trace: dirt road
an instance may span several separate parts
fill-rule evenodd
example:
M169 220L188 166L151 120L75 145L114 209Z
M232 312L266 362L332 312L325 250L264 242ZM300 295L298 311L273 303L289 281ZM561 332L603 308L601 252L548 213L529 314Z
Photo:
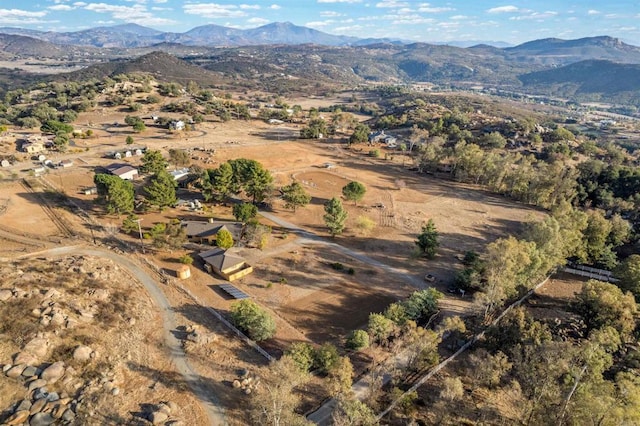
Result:
M161 313L163 321L163 331L168 353L175 366L177 372L181 374L185 381L200 401L207 414L211 425L218 426L227 424L223 410L216 396L203 388L199 377L190 366L180 342L172 333L176 328L175 318L170 304L157 282L140 267L124 256L105 250L80 245L78 246L65 246L29 254L21 257L22 258L37 256L53 256L86 255L107 258L128 270L131 275L142 283Z

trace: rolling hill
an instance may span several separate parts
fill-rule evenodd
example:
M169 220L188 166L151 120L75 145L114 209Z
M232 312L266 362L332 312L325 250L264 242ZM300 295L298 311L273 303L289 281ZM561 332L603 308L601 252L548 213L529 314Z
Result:
M465 48L448 45L417 43L380 42L361 45L362 40L332 35L286 23L275 23L244 31L215 25L200 26L185 33L165 33L133 24L114 27L104 27L72 33L39 33L40 37L46 37L65 43L87 43L86 47L56 44L25 36L0 34L0 57L6 61L15 58L72 57L76 65L97 64L67 78L97 77L134 72L147 72L164 81L197 81L206 85L234 81L236 85L283 93L308 90L322 86L337 88L371 83L396 84L423 82L454 88L482 87L517 92L575 99L635 99L633 92L640 88L634 64L640 64L640 48L606 36L572 40L550 39L536 40L512 47L504 48L481 44ZM243 46L212 47L226 44ZM95 48L96 44L109 47ZM127 48L116 47L126 43ZM28 34L38 33L29 29Z

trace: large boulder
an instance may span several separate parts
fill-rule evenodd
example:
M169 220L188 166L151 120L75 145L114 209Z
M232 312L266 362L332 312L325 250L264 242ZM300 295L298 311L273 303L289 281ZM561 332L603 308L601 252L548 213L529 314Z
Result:
M13 292L9 289L0 289L0 302L4 302L8 300L13 296Z
M15 365L5 373L7 377L13 378L17 378L21 376L22 372L24 371L27 366L24 364L17 364L19 365Z
M56 419L49 413L42 413L42 412L34 415L30 420L29 425L32 426L48 426L54 423L55 423Z
M149 419L151 423L155 425L164 423L168 418L169 417L166 413L159 411L157 411L150 414Z
M58 380L64 375L65 371L65 366L63 361L59 361L52 364L48 367L44 369L40 376L41 379L45 380L49 383L54 383Z
M30 416L30 412L27 410L19 410L21 411L16 411L13 415L6 420L6 424L9 425L20 425L26 422Z
M22 351L33 355L38 358L43 358L47 355L49 348L49 341L45 338L40 337L36 337L28 342L24 347Z
M93 351L90 347L82 345L76 348L73 353L73 358L78 361L85 362L89 361L91 359L91 355Z
M18 364L35 365L39 364L40 362L39 358L29 352L23 351L19 353L14 357L14 364Z
M26 378L32 377L38 375L39 373L39 371L37 367L31 366L27 366L23 372L22 371L22 376L24 376Z

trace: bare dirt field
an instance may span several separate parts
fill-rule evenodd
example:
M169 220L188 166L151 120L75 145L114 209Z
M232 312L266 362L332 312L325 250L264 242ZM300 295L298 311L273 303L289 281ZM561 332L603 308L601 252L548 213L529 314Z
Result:
M39 195L18 181L4 181L0 183L0 208L1 226L9 229L23 235L27 234L42 237L47 237L59 234L59 229L50 221L50 209L42 205Z
M527 308L536 319L554 321L558 319L565 323L567 320L576 318L576 315L571 312L570 304L575 301L575 296L581 291L583 286L587 279L566 273L559 273L551 279L534 293L526 303Z

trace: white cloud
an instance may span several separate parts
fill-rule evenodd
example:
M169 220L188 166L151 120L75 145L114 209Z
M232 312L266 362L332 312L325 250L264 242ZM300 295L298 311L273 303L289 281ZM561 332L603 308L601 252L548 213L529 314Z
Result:
M469 19L469 17L464 15L455 15L450 17L451 20L464 20Z
M176 23L173 20L157 17L147 10L145 6L140 4L136 4L132 6L115 5L103 3L91 3L84 6L84 9L98 13L107 13L111 14L112 18L142 25L167 25Z
M407 2L395 0L386 0L376 4L377 9L378 8L398 8L409 7L409 3Z
M517 7L512 5L507 5L505 6L501 6L492 8L487 10L487 13L515 13L521 10Z
M435 7L428 3L424 3L420 4L417 10L422 13L439 13L456 10L454 8L450 7Z
M357 3L361 3L362 0L317 0L318 3L350 3L348 4Z
M83 2L77 2L73 3L73 6L78 7L83 7L87 6L87 3Z
M247 20L247 23L254 25L263 25L268 23L271 22L267 19L255 17Z
M69 5L62 4L58 4L56 5L47 7L47 9L55 11L68 11L76 9L76 7L69 6Z
M304 24L304 26L312 28L323 28L329 26L334 21L312 21L314 22L309 22Z
M597 15L601 13L601 12L597 10L593 10L593 9L587 12L588 15Z
M225 18L235 18L248 16L245 11L239 9L237 5L224 5L213 3L206 3L202 4L184 4L183 9L186 14L196 15L210 19Z
M281 8L282 7L276 4L271 4L273 5L269 6L269 9L276 10L280 10Z
M533 12L525 15L517 16L509 18L511 20L517 21L528 20L542 20L553 17L558 15L558 13L556 12L550 11L547 11L543 12Z
M319 14L320 16L325 17L337 17L342 16L342 14L334 11L321 11Z
M426 18L422 16L418 15L398 15L394 16L390 16L387 18L391 19L392 24L397 25L412 25L431 24L435 23L435 20L431 18Z
M0 9L0 19L4 19L27 18L39 18L43 17L47 15L47 11L40 11L36 12L17 9Z
M7 25L18 26L53 23L58 21L49 21L42 19L49 13L46 11L39 11L35 12L16 9L0 9L0 24Z
M241 9L250 9L257 10L261 8L259 5L252 5L242 4L238 7Z

